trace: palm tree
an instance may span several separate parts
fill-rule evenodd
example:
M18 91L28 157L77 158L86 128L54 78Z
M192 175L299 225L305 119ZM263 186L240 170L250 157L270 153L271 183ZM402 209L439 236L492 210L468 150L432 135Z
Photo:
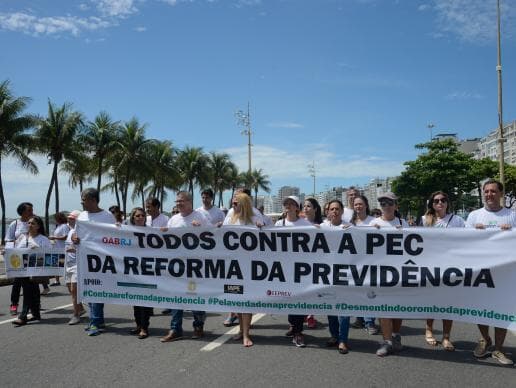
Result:
M79 187L79 192L80 194L83 190L84 183L89 182L93 179L91 173L92 171L93 161L88 157L86 153L82 150L84 152L78 152L74 155L70 157L62 162L60 170L68 174L69 176L69 184L71 188Z
M107 112L101 111L95 118L94 120L89 122L83 134L83 138L88 147L89 151L92 152L93 159L96 163L95 167L97 174L97 190L101 191L101 178L106 168L105 163L107 155L113 147L116 137L115 135L120 123L113 121Z
M245 173L245 179L246 183L254 192L254 197L255 207L257 207L257 194L260 189L265 190L268 194L270 191L270 182L268 179L268 175L263 174L263 169L255 169L250 173Z
M145 134L146 124L140 125L138 119L134 117L119 129L116 144L118 156L118 164L115 169L115 173L118 181L121 187L122 203L123 214L126 214L127 206L127 197L130 183L134 183L137 177L143 175L141 172L147 169L146 158L151 140L145 138Z
M221 153L211 152L208 159L208 163L210 174L210 182L215 194L219 193L219 197L218 208L223 204L223 191L227 188L229 188L227 183L230 172L231 164L230 156L226 153Z
M232 190L231 194L231 198L233 198L235 190L241 185L245 182L245 177L244 173L240 173L237 166L233 163L231 162L229 167L228 174L226 178L227 188L229 188Z
M25 169L34 174L38 174L38 169L36 165L28 156L33 146L33 140L31 136L28 132L34 126L36 121L34 117L30 115L24 115L23 113L31 99L27 97L14 97L9 87L9 81L7 80L0 83L0 200L2 212L2 231L1 238L2 244L5 243L6 220L5 213L6 208L1 170L1 166L2 158L12 157Z
M53 165L53 171L46 198L45 207L45 225L48 231L49 221L49 211L50 199L54 188L55 190L55 212L59 212L59 199L58 170L59 164L65 159L72 157L76 152L76 144L75 139L79 132L83 123L82 114L72 110L72 105L69 103L64 103L61 107L57 107L48 100L48 116L44 119L40 119L35 135L37 140L37 146L40 152L46 154L48 159L48 163Z
M207 183L208 179L208 170L207 168L208 160L201 147L191 147L187 146L178 153L177 164L178 171L182 181L188 186L188 190L192 197L192 203L194 196L194 187L196 184L201 187Z

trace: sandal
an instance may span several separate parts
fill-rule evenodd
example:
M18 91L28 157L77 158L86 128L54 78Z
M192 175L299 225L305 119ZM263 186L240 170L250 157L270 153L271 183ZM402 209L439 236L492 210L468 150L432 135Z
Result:
M230 327L235 325L237 320L238 320L238 316L236 315L230 315L224 320L223 325L226 327Z
M425 339L427 344L430 346L437 346L438 342L437 341L433 335L433 333L429 331L427 331L425 335Z
M454 345L453 344L449 339L450 338L443 338L442 342L441 342L443 347L445 351L453 352L455 349Z

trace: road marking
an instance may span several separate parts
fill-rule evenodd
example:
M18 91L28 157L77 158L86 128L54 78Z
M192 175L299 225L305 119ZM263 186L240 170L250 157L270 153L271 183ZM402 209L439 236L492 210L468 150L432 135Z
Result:
M239 326L235 326L228 331L200 349L200 351L207 352L212 351L226 342L239 332ZM255 324L259 320L267 314L254 314L252 318L251 324Z
M43 311L41 311L41 314L45 314L50 312L67 308L73 306L73 304L66 304L68 305L64 305L56 307L51 309L47 309ZM0 321L0 325L14 321L19 318L16 317L14 318L3 321Z

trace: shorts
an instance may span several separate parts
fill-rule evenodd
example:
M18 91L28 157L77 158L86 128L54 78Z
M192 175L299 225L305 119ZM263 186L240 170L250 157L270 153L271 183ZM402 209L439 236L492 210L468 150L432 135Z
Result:
M75 266L71 267L66 268L65 273L65 283L77 283L77 267Z

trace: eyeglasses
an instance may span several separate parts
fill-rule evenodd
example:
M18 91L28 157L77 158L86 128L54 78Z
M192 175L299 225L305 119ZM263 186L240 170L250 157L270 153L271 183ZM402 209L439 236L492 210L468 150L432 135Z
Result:
M380 201L379 203L381 207L385 207L392 206L394 205L394 201L390 200L382 200L384 201Z
M440 202L444 204L447 203L447 199L445 198L434 198L433 200L433 204L438 204Z
M171 212L173 213L171 214L177 214L180 212L176 210L175 210Z

